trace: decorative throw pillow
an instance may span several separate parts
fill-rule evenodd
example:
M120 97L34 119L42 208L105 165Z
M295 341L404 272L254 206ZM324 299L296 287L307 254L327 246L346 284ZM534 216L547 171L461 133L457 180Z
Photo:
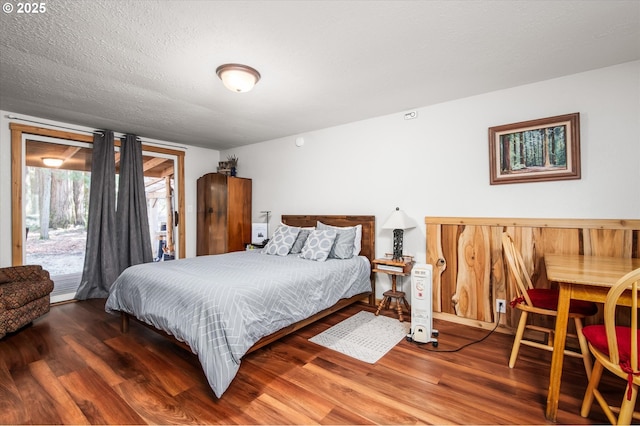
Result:
M337 235L336 230L315 230L310 233L301 252L300 257L306 259L318 261L325 261L328 257Z
M311 232L316 229L312 227L307 228L302 228L298 234L294 243L290 251L290 254L297 254L301 253L302 248L303 248L306 241Z
M359 254L361 247L362 226L358 225L353 227L339 227L325 224L318 221L317 224L317 229L331 229L336 230L337 234L336 240L329 256L331 258L348 259Z
M272 237L263 249L261 253L271 255L286 256L289 252L295 241L300 229L299 227L293 227L285 225L280 225Z

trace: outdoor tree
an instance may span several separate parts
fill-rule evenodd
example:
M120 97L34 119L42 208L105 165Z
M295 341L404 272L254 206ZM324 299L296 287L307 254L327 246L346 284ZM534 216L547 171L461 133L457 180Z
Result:
M36 181L38 185L39 213L40 239L49 239L49 231L51 191L52 182L51 170L46 168L36 168L36 174L37 178Z

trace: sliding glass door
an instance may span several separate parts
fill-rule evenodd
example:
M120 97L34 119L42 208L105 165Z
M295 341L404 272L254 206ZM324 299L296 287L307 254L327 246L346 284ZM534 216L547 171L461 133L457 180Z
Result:
M80 282L84 261L90 180L91 144L43 137L31 137L25 139L24 147L25 155L23 208L25 228L25 264L39 264L49 272L54 282L54 290L51 296L52 302L72 299Z
M165 154L143 151L143 165L146 197L152 249L154 261L173 260L178 253L177 241L179 216L176 209L177 203L175 197L176 177L174 172L177 168L175 156Z
M91 175L92 143L30 134L22 136L21 156L24 160L21 175L22 208L20 214L24 228L22 236L22 264L39 264L50 273L54 282L54 290L51 295L52 303L68 300L74 297L82 276L86 245L89 193ZM149 248L155 261L165 261L180 257L180 231L178 209L180 183L175 172L180 165L179 156L165 149L155 151L143 148L143 168L152 245ZM116 174L119 169L119 153L115 148Z

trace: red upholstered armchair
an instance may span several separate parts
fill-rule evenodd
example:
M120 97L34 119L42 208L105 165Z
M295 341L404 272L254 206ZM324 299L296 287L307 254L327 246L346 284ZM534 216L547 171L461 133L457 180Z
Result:
M45 270L39 265L20 266L0 268L0 340L7 334L18 330L48 312L50 308L50 294L53 289L53 282L50 278L49 272Z

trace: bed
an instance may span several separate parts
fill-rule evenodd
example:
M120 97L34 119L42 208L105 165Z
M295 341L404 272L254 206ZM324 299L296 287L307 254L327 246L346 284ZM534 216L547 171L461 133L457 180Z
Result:
M344 307L367 298L372 304L373 288L371 261L375 253L375 218L371 216L282 215L282 230L277 230L268 249L270 254L255 250L137 265L126 269L113 284L105 306L106 312L122 314L122 332L128 331L130 317L170 337L197 355L210 386L217 397L221 397L239 370L242 358L249 353ZM315 227L318 221L326 226L319 226L317 231L307 230L312 236L335 237L335 243L331 250L332 257L338 256L338 240L344 243L344 236L355 232L352 227L361 226L360 254L347 258L330 258L325 261L311 260L307 244L301 254L274 253L274 247L281 249L282 234L300 228Z

